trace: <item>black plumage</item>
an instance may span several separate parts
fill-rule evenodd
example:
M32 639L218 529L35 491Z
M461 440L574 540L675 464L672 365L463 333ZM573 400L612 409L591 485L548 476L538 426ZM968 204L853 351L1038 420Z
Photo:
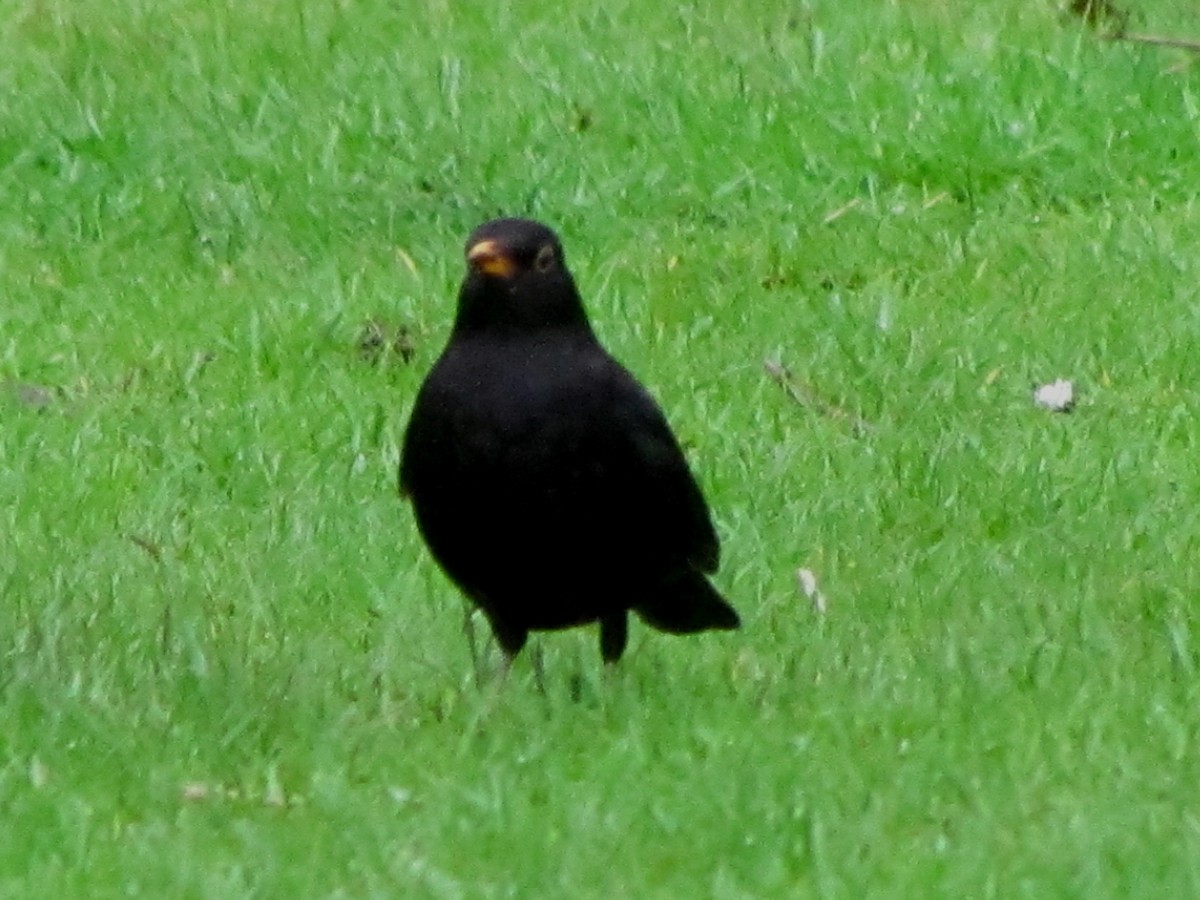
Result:
M467 271L450 340L421 387L404 438L399 476L401 493L411 497L419 529L441 568L486 616L508 660L521 651L530 630L560 629L599 621L602 659L615 663L626 647L628 610L659 630L675 633L737 628L739 617L705 577L718 569L719 545L704 498L658 405L631 374L607 353L593 333L555 233L542 224L522 219L497 219L476 228L466 244Z

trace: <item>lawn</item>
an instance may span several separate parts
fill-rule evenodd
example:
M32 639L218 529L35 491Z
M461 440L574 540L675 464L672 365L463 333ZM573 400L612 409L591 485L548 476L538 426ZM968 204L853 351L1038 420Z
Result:
M1107 40L1051 3L753 2L744 4L546 3L0 0L0 841L0 897L1180 897L1200 894L1200 424L1200 57L1175 49ZM543 636L545 691L526 653L503 688L476 686L462 628L463 602L430 560L394 484L399 440L417 387L447 336L467 232L496 213L536 216L557 227L599 335L659 397L705 486L724 542L719 585L744 617L741 632L673 639L636 624L619 672L602 673L593 629ZM1130 10L1133 30L1200 38L1192 0L1146 0ZM1035 407L1033 386L1071 378L1079 401L1069 415ZM797 568L811 569L827 602L820 613L797 585ZM769 360L791 371L790 393L763 368Z

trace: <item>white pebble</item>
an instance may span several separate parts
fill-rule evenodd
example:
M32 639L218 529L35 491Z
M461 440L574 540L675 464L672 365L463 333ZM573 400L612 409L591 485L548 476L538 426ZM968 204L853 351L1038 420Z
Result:
M1074 389L1071 380L1059 379L1039 387L1034 391L1034 401L1038 405L1055 412L1069 412L1074 405Z

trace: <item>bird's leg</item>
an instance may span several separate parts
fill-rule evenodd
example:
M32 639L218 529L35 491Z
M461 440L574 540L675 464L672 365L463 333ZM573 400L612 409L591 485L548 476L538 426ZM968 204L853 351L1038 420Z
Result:
M464 611L463 630L467 640L472 663L475 684L477 689L481 689L483 684L482 667L474 623L475 607L468 601L464 601Z
M501 681L506 680L515 658L526 643L528 631L525 627L507 622L484 610L492 627L493 633L503 653L503 659L501 671Z
M544 661L544 655L541 641L535 641L532 651L532 662L536 688L542 696L546 696Z
M497 681L498 685L506 684L512 670L515 659L514 655L504 652L502 658Z
M607 668L614 666L620 659L627 645L628 633L627 613L623 610L603 616L600 620L600 641L602 658Z

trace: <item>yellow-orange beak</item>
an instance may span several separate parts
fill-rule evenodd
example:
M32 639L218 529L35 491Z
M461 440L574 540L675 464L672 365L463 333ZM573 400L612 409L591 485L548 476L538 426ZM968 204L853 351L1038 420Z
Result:
M467 262L479 271L487 275L503 279L508 279L516 273L517 267L510 257L504 253L497 241L493 240L483 240L471 247L467 254Z

